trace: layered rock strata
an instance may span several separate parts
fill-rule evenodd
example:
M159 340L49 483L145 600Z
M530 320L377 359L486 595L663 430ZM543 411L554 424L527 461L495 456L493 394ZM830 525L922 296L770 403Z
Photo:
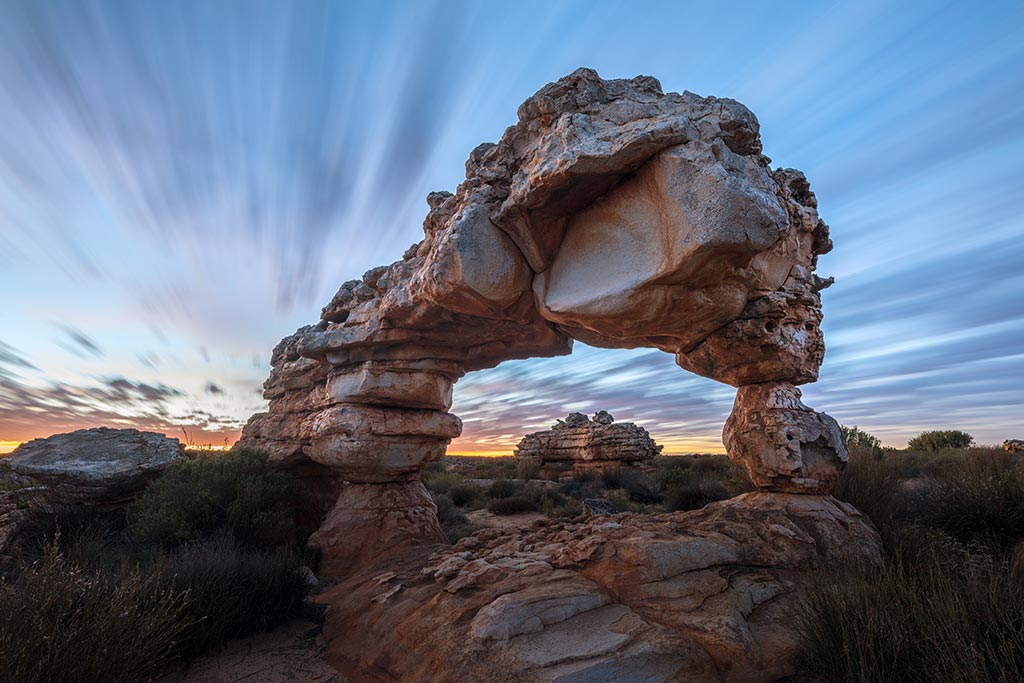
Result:
M654 347L673 354L680 367L741 388L727 441L764 490L826 492L845 459L827 418L806 408L766 409L765 387L814 382L823 356L820 290L832 282L814 274L818 256L832 249L827 226L818 217L815 197L800 171L773 168L762 151L757 118L735 100L664 92L653 77L606 81L583 68L537 92L519 108L518 118L497 143L477 146L466 163L466 179L455 191L430 193L423 240L407 250L401 260L343 284L314 325L304 327L277 345L265 391L270 411L249 421L241 443L269 449L274 463L293 469L308 482L308 515L328 519L314 539L334 566L345 567L389 549L383 541L372 547L379 529L428 544L437 540L437 528L420 522L432 513L432 503L416 482L424 465L440 457L462 426L450 413L452 384L464 374L511 359L569 354L573 339L606 348ZM345 528L358 550L325 530ZM374 499L385 491L396 507L379 506ZM770 432L765 439L754 438L757 423Z
M132 502L153 478L174 461L183 457L183 447L178 440L160 434L129 429L94 428L56 435L23 443L9 455L0 459L0 560L18 554L17 541L25 528L42 524L60 512L87 509L110 509Z
M753 492L691 512L653 515L626 514L593 516L569 523L541 520L524 529L487 529L425 558L422 553L397 562L367 566L318 598L329 606L324 631L329 644L327 659L351 678L369 683L475 681L502 683L560 683L640 681L651 683L773 682L795 672L799 638L793 613L814 572L846 565L880 561L880 539L868 521L853 508L830 497Z
M514 455L520 462L535 462L544 478L558 478L588 471L600 473L608 470L627 469L638 470L649 469L651 459L662 451L662 447L655 442L644 428L630 422L616 423L607 411L599 411L592 420L581 413L570 413L565 420L559 420L551 429L525 435L518 445Z

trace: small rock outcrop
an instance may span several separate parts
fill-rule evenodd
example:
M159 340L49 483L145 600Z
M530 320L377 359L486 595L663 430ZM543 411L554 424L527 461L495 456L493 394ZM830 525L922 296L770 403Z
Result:
M324 627L328 660L353 679L370 683L476 681L500 683L546 683L642 681L650 683L769 683L794 673L799 650L793 612L814 572L851 563L879 561L881 540L861 512L830 497L753 492L694 511L653 515L627 513L589 517L568 523L542 519L523 529L486 529L430 556L363 570L317 598L330 605Z
M616 423L607 411L598 411L592 420L582 413L571 413L563 420L559 420L551 429L525 435L518 445L514 455L518 460L534 462L539 466L541 475L547 478L567 476L586 471L601 472L611 469L648 469L650 460L662 450L644 428L630 422Z
M1014 439L1011 439L1004 441L1003 446L1004 451L1011 454L1024 454L1024 440Z
M161 434L130 429L111 429L102 427L60 434L27 442L0 460L0 556L8 556L14 552L20 530L27 525L40 522L60 511L85 508L111 508L131 502L139 495L149 481L174 461L183 456L183 447L178 440Z

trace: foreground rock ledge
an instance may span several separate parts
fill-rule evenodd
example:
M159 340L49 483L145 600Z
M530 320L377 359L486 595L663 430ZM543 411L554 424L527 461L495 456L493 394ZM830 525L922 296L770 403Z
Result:
M378 683L446 683L457 680L499 683L744 682L774 681L794 672L797 643L792 613L801 591L818 571L845 565L880 561L880 540L863 514L831 497L775 493L750 493L691 512L652 515L620 514L564 523L542 520L522 530L486 529L432 554L425 548L364 569L319 597L328 607L325 625L329 661L354 680Z

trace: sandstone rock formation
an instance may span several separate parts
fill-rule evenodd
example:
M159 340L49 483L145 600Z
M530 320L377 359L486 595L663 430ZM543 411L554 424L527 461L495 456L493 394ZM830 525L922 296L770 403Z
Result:
M425 463L438 459L462 426L449 412L453 385L463 374L511 359L569 354L573 339L608 348L654 347L673 354L680 367L742 388L727 440L764 490L827 492L845 458L828 418L804 408L764 410L763 383L789 387L815 380L824 352L819 291L830 283L814 274L818 256L831 249L827 226L818 218L815 198L800 171L773 168L761 151L758 123L751 111L733 100L663 92L656 79L603 80L592 70L581 69L537 92L519 108L519 119L496 144L482 144L469 155L465 180L454 193L431 192L422 241L407 250L401 260L343 284L314 325L304 327L277 345L265 391L270 410L249 420L240 443L266 448L276 464L293 469L308 482L310 516L328 515L314 541L339 569L390 550L375 534L429 544L438 540L431 501L417 480ZM765 439L754 438L757 424L771 432Z
M631 423L614 423L614 419L607 411L598 411L592 421L581 413L570 413L564 421L560 420L550 429L525 435L518 445L514 455L521 461L533 461L539 466L541 475L548 479L586 471L601 472L611 469L643 469L649 465L649 461L663 449L657 445L644 428Z
M1014 439L1010 439L1003 442L1003 448L1005 452L1012 454L1024 453L1024 440Z
M374 682L410 681L436 683L458 680L504 683L549 683L643 681L650 683L773 682L794 672L797 646L792 612L814 570L879 559L880 541L871 524L852 507L829 497L753 492L694 511L655 515L624 514L591 517L570 523L542 520L525 529L487 529L425 559L422 554L388 566L367 566L318 598L329 605L325 626L329 661L355 680Z
M36 523L63 510L82 508L106 508L122 505L135 499L150 480L183 454L183 447L178 440L160 434L129 429L95 428L60 434L22 444L9 455L0 459L0 557L13 553L20 530L26 525Z

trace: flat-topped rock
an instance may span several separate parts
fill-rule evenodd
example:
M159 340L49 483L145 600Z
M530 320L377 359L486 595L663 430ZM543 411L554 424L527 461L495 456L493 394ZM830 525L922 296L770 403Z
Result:
M661 452L662 447L655 442L644 428L629 422L616 423L607 411L599 411L592 420L581 413L571 413L563 420L558 420L551 429L525 435L518 445L514 454L519 459L536 461L545 475L569 474L588 470L597 471L612 468L643 468L653 457Z
M52 490L65 502L114 502L134 496L157 474L177 459L183 457L183 446L178 440L161 434L130 429L113 429L102 427L77 431L33 440L23 444L6 457L0 459L0 477L27 478Z
M113 429L100 427L51 436L22 444L9 455L0 459L0 560L17 554L17 543L22 529L43 522L60 511L95 507L110 508L127 504L136 498L151 480L172 463L183 456L183 447L178 440L161 434L130 429Z

